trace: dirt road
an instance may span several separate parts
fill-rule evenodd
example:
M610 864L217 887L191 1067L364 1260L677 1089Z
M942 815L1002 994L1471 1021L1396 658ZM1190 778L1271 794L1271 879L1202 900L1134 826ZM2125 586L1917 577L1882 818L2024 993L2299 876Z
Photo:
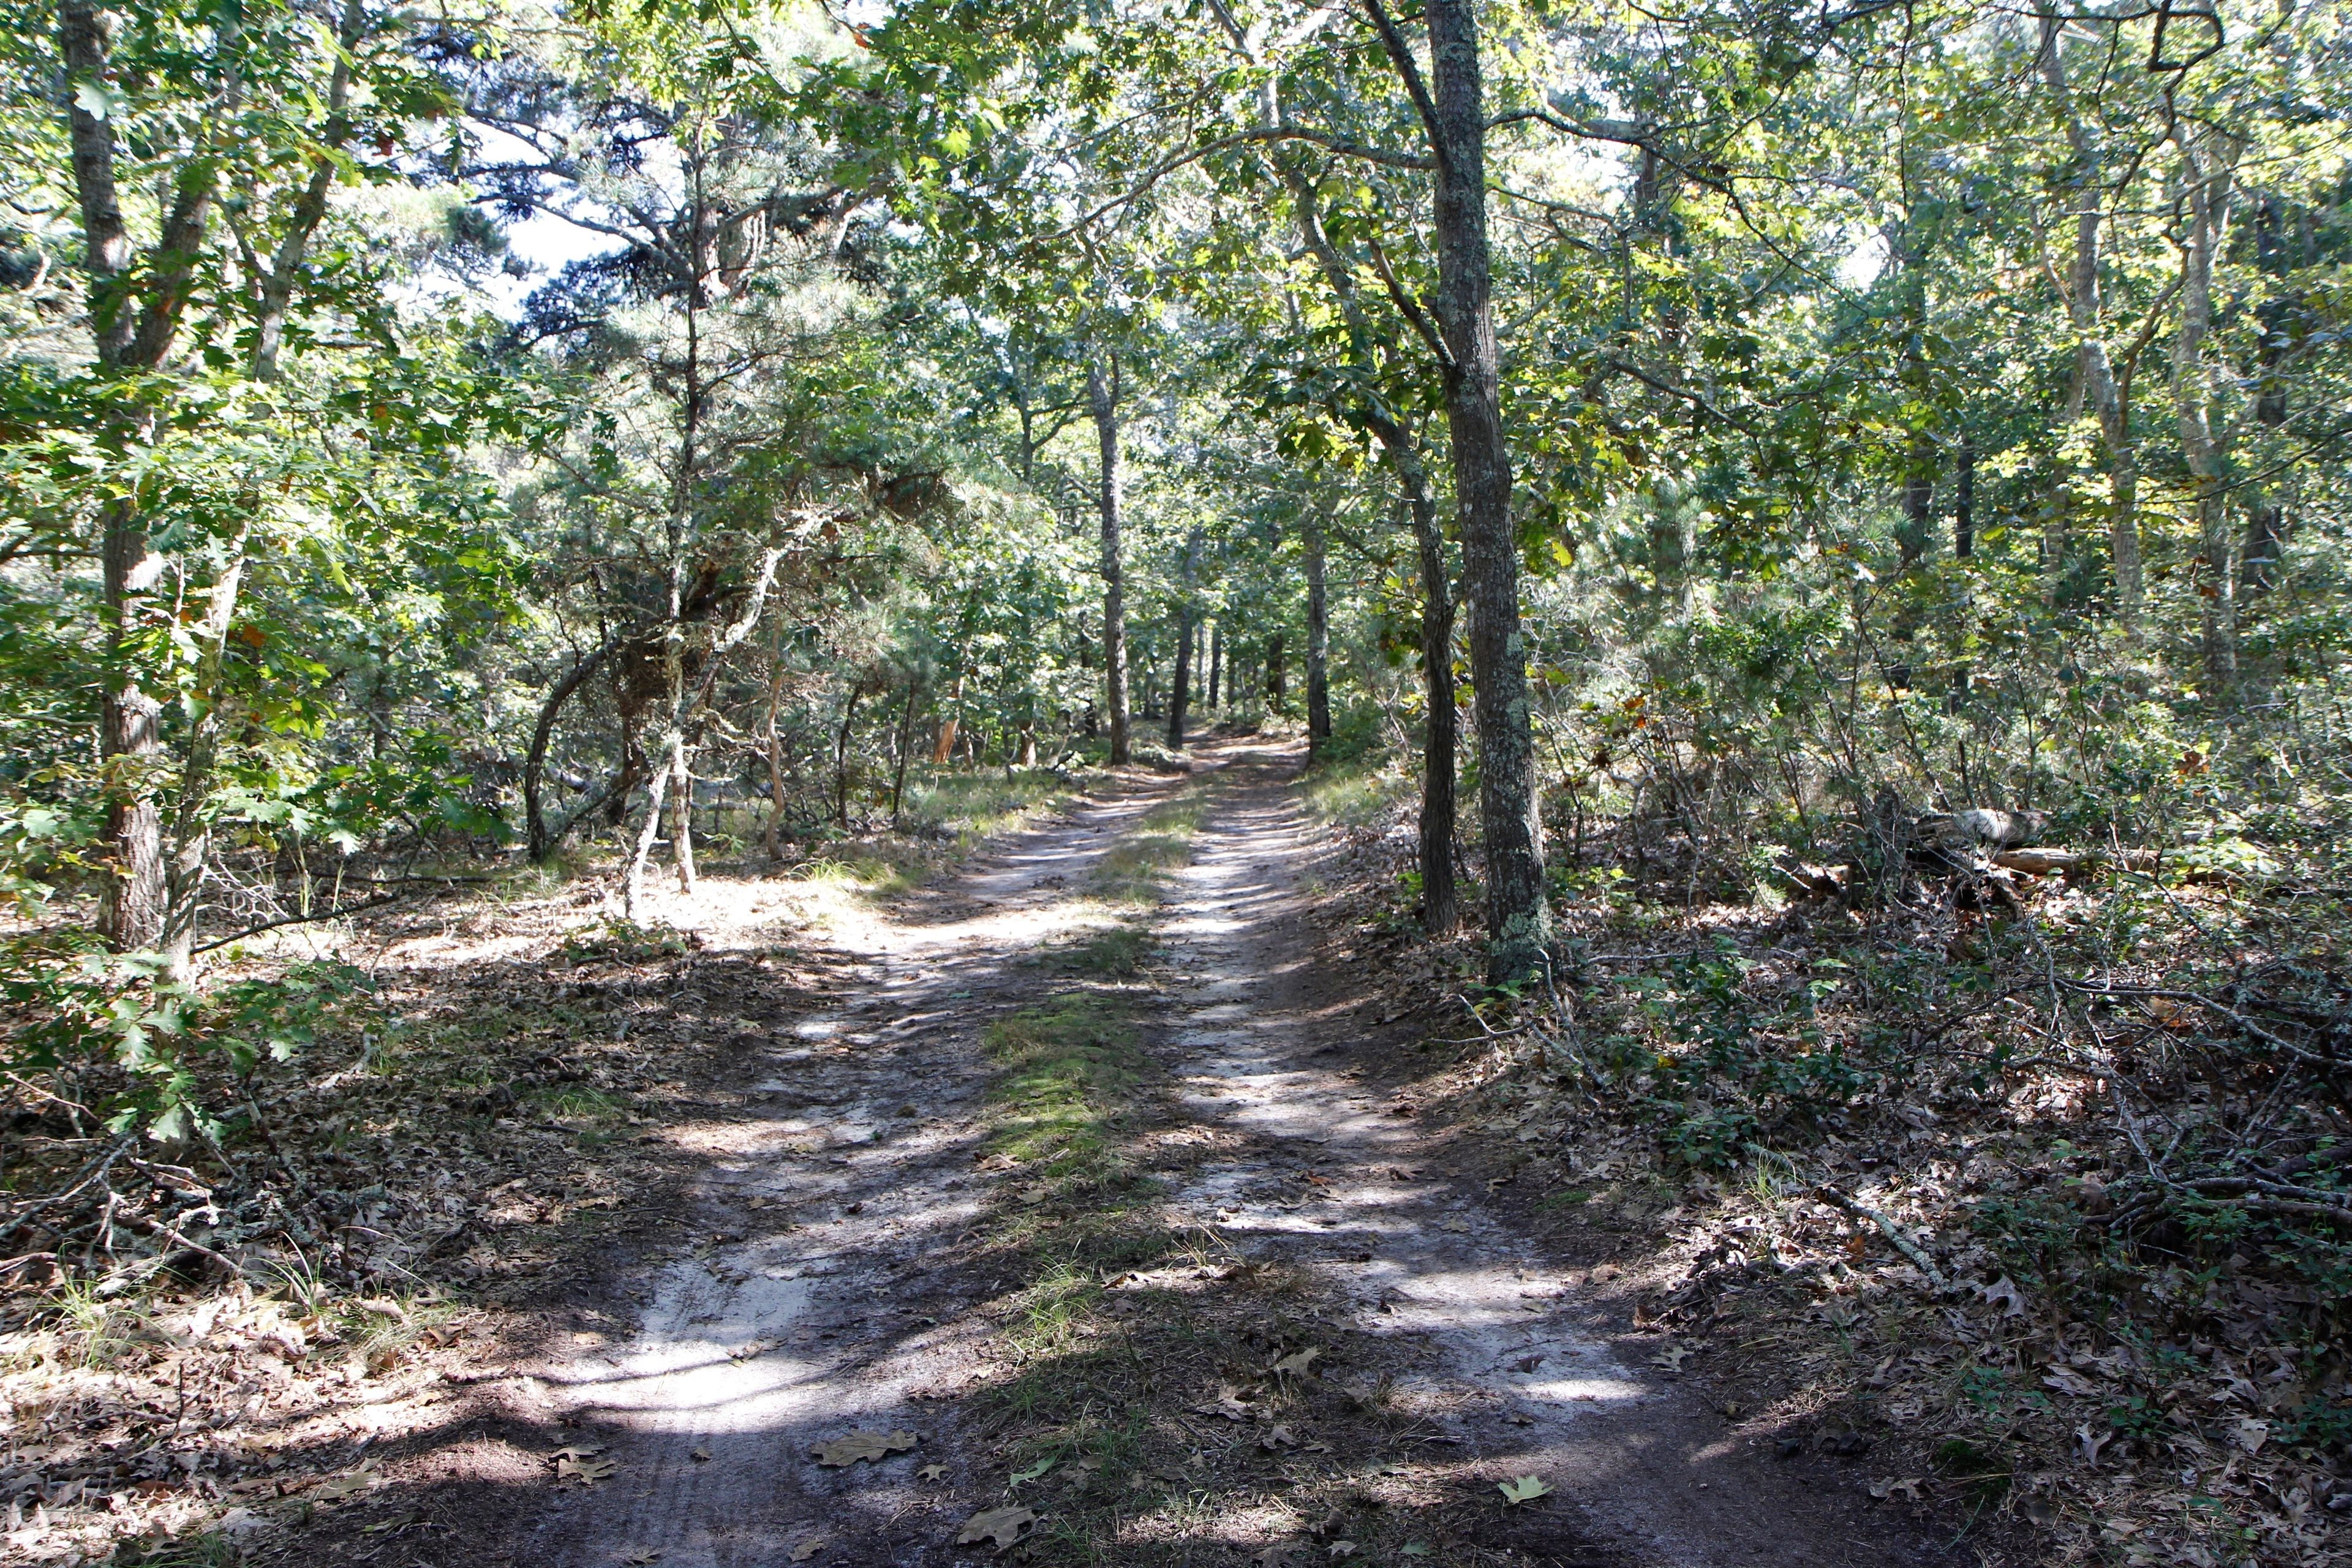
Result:
M686 1131L708 1162L663 1262L616 1266L608 1316L519 1383L515 1414L545 1430L563 1479L457 1532L451 1563L504 1555L546 1568L978 1563L991 1547L955 1544L967 1521L995 1509L1012 1555L1113 1563L1422 1562L1809 1568L1941 1560L1846 1486L1832 1490L1745 1449L1568 1269L1496 1216L1477 1184L1448 1175L1430 1130L1364 1087L1360 1064L1405 1040L1350 1020L1359 981L1321 956L1310 893L1328 848L1290 789L1295 753L1241 744L1206 753L1207 776L1139 784L1000 847L951 885L835 933L863 963L864 986L832 1013L780 1022L743 1114ZM1137 1268L1020 1276L1008 1258L1084 1258L1054 1236L1090 1216L1045 1208L1033 1169L1002 1153L990 1026L1029 1016L1057 983L1045 956L1118 926L1097 874L1179 796L1194 800L1198 830L1143 923L1157 957L1124 992L1139 1062L1126 1134L1155 1234L1183 1245ZM1048 1410L1033 1393L1057 1361L1101 1366L1121 1352L1126 1393ZM1513 1505L1496 1487L1531 1476L1538 1494ZM861 1432L874 1457L841 1450L815 1451ZM1025 1252L990 1245L1013 1226Z

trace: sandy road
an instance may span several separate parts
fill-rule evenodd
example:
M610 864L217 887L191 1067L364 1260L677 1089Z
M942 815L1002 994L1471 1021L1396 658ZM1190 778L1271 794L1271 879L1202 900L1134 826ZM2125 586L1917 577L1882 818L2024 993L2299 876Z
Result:
M975 1560L951 1544L958 1523L990 1498L950 1394L982 1359L996 1279L973 1278L956 1254L1008 1174L974 1169L987 1070L978 1040L988 1020L1037 999L1027 958L1104 919L1076 891L1107 844L1175 784L1144 784L1004 844L948 889L838 934L865 963L863 988L836 1010L779 1029L746 1117L701 1128L706 1173L677 1227L674 1255L632 1291L635 1320L623 1335L537 1369L593 1484L565 1488L519 1531L517 1559L547 1568L740 1568L786 1563L911 1565ZM1601 1307L1438 1164L1431 1132L1395 1114L1347 1072L1364 1038L1349 1018L1355 979L1319 962L1305 885L1326 849L1288 786L1295 753L1225 747L1192 864L1178 870L1157 925L1171 981L1149 1042L1171 1077L1178 1115L1229 1135L1165 1197L1169 1225L1213 1230L1233 1252L1299 1270L1370 1356L1353 1375L1381 1376L1385 1398L1417 1414L1470 1481L1533 1473L1553 1486L1531 1548L1556 1563L1812 1568L1937 1560L1884 1521L1746 1452L1665 1373L1621 1352ZM827 1470L810 1451L854 1428L917 1435L913 1460ZM1204 1540L1202 1563L1240 1560Z

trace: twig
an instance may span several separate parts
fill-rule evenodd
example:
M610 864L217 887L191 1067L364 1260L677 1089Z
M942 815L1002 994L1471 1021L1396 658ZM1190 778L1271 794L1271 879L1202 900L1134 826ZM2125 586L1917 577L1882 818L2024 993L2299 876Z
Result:
M1820 1197L1852 1216L1866 1218L1874 1222L1895 1248L1919 1269L1939 1293L1949 1289L1948 1282L1924 1250L1904 1235L1893 1220L1884 1214L1858 1203L1829 1184L1823 1183L1815 1190Z

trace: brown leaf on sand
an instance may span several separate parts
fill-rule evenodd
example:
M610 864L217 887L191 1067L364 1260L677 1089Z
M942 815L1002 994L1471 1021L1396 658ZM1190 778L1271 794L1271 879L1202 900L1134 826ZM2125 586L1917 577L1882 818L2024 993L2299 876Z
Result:
M919 1468L917 1473L919 1479L925 1481L934 1481L945 1477L947 1468L942 1464L932 1464Z
M1285 1425L1276 1425L1259 1436L1257 1445L1261 1449L1270 1452L1287 1447L1296 1447L1298 1441Z
M1038 1516L1029 1508L1013 1505L985 1510L970 1517L954 1541L957 1545L970 1545L991 1541L999 1552L1017 1543L1036 1523Z
M829 1543L829 1537L823 1534L814 1534L804 1538L793 1546L789 1554L792 1562L803 1563L814 1557Z
M619 1467L617 1461L591 1458L559 1458L556 1464L556 1479L559 1484L567 1480L576 1481L584 1486L592 1486L608 1479L616 1472Z
M658 1562L663 1557L660 1549L646 1548L638 1551L623 1559L623 1563L632 1568L640 1568Z
M1247 1392L1231 1384L1221 1384L1215 1403L1194 1407L1200 1414L1221 1416L1226 1419L1238 1422L1250 1420L1255 1413L1245 1400Z
M1283 1357L1274 1363L1271 1369L1276 1375L1291 1374L1304 1376L1310 1373L1314 1363L1323 1352L1321 1348L1310 1346Z
M905 1431L877 1432L860 1428L835 1441L817 1446L813 1452L817 1463L824 1468L847 1468L862 1459L879 1463L893 1453L912 1449L919 1440L916 1434Z

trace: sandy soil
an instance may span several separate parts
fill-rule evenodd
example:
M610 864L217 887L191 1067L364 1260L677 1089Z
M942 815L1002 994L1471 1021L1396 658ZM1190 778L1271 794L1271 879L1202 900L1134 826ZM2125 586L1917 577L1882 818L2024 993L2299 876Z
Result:
M965 1519L1003 1500L986 1442L960 1407L988 1365L1003 1281L968 1242L992 1205L1018 1201L1019 1172L981 1165L987 1023L1038 998L1034 955L1109 918L1080 889L1105 847L1158 800L1199 781L1133 779L1116 795L1000 845L951 883L881 913L844 914L834 935L858 962L858 985L827 1013L759 1022L772 1037L748 1057L740 1111L670 1130L703 1163L652 1250L614 1259L597 1301L562 1308L572 1328L536 1362L482 1372L499 1436L445 1454L434 1531L379 1545L348 1535L333 1549L362 1562L732 1568L789 1563L910 1565L978 1560L984 1550L952 1544ZM1167 1183L1165 1223L1209 1236L1229 1255L1295 1275L1334 1350L1323 1376L1415 1418L1418 1475L1504 1520L1474 1559L1655 1568L1944 1562L1849 1486L1752 1452L1677 1381L1670 1346L1630 1332L1608 1290L1513 1226L1479 1183L1446 1169L1447 1134L1366 1085L1364 1071L1413 1038L1410 1019L1367 1026L1359 977L1328 960L1311 915L1327 845L1289 789L1296 752L1240 743L1200 752L1211 802L1194 851L1154 919L1162 955L1145 1043L1168 1076L1158 1146L1193 1142L1202 1152ZM1267 1563L1346 1554L1340 1542L1252 1530L1209 1509L1181 1561ZM834 1469L812 1453L856 1430L912 1436L913 1451ZM1537 1476L1552 1493L1505 1516L1494 1483Z

